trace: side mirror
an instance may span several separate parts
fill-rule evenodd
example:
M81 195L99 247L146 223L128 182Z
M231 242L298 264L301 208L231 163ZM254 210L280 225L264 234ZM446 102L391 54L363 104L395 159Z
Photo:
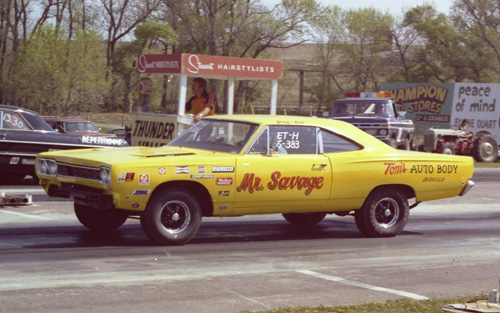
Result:
M405 117L406 113L406 111L398 111L398 117L403 118Z

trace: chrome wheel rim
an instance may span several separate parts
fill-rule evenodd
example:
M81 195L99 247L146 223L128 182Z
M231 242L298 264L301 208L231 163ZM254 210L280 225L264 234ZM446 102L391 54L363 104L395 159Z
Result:
M491 143L487 142L486 142L482 144L480 148L480 152L482 156L485 160L487 160L493 157L493 153L494 149Z
M190 224L191 216L188 206L184 202L176 200L166 202L163 206L159 211L158 218L162 229L166 232L170 234L178 234L184 231Z
M375 220L376 224L383 228L389 228L395 225L399 219L400 209L398 203L394 199L390 198L384 198L376 203L375 208Z

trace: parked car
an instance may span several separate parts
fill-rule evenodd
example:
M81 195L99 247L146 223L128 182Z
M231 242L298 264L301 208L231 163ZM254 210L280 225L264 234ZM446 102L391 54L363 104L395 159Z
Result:
M396 104L391 97L391 93L386 91L377 93L347 93L345 99L336 100L333 105L329 116L334 119L341 120L352 124L391 146L392 147L408 150L412 149L414 134L414 125L412 120L405 118L406 112L401 112L397 110Z
M44 120L39 114L33 111L13 106L5 105L0 105L0 182L9 183L22 179L27 175L31 175L37 179L35 172L35 157L39 152L83 148L94 147L113 146L117 147L128 146L124 140L113 137L94 136L93 134L79 135L62 134L57 132L48 124Z
M91 121L85 120L80 118L72 117L43 117L46 122L55 130L58 132L68 134L77 134L81 135L90 134L96 136L107 136L109 137L113 135L101 133L99 128Z
M92 230L109 231L120 227L129 216L139 216L144 233L159 245L184 244L196 235L203 216L238 216L250 214L281 213L288 222L300 227L311 226L323 220L326 215L334 213L341 216L353 215L360 232L371 237L384 237L395 236L403 230L409 217L409 209L424 201L464 195L473 185L473 159L469 157L397 150L350 124L329 119L283 116L216 116L204 118L165 146L153 148L137 146L119 149L94 149L42 153L37 156L37 173L48 196L73 197L76 216L83 225ZM408 199L415 199L410 206Z

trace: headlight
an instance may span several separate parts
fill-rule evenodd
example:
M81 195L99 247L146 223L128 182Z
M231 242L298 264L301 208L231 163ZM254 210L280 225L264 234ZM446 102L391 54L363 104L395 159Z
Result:
M49 160L48 162L48 166L49 174L55 176L57 173L57 165L56 161L52 160Z
M379 132L380 135L385 136L388 134L388 130L386 129L380 129Z
M41 174L47 174L48 166L47 161L44 159L39 159L38 162L38 172Z
M100 174L101 182L105 185L109 186L111 183L111 171L109 168L101 167L100 170Z

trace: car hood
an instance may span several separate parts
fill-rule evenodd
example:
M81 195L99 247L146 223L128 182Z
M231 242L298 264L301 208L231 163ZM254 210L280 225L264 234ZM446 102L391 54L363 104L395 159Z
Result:
M154 147L132 146L134 147L106 148L108 147L101 148L85 149L62 151L51 152L40 154L40 156L54 158L60 162L86 166L101 166L106 165L110 166L114 164L137 162L136 166L144 166L151 165L156 163L160 164L171 163L169 158L173 158L172 163L180 157L187 156L194 156L207 155L207 158L215 154L220 155L230 155L228 154L189 148L164 146L162 147Z

